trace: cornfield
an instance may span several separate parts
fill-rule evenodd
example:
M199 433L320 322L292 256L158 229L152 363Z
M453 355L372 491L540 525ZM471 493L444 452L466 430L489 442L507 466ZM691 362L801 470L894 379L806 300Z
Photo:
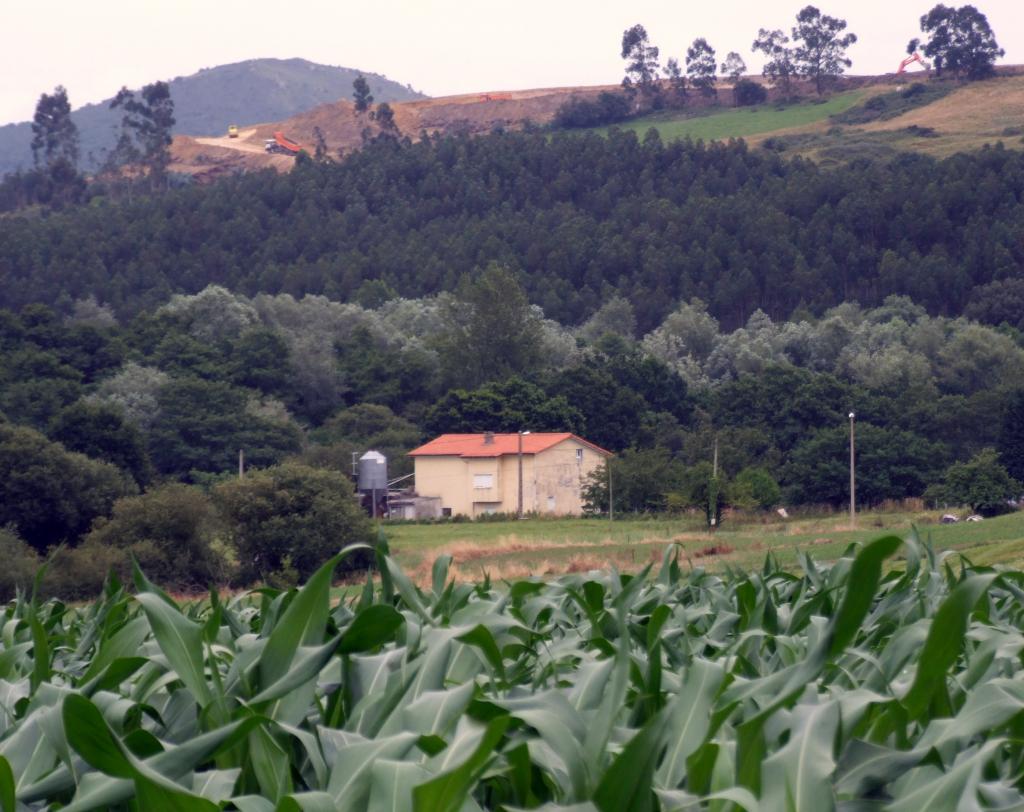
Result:
M380 550L380 574L349 600L331 606L331 575L344 550L297 590L261 590L226 600L216 596L179 606L137 571L134 595L114 581L94 604L78 608L21 596L6 607L0 632L0 808L12 810L313 810L466 812L527 809L620 812L624 810L890 810L894 812L1024 809L1023 573L994 571L944 559L918 540L887 537L850 550L827 567L802 556L800 573L782 570L770 556L759 572L714 574L680 564L678 547L669 546L659 568L632 576L611 571L502 583L462 584L449 579L450 558L435 562L431 589L419 588Z

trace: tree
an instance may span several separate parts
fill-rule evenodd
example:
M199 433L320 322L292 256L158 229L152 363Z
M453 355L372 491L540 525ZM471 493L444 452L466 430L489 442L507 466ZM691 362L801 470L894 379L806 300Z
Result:
M472 433L488 431L513 432L526 429L536 431L568 431L578 433L583 430L583 417L579 410L571 406L564 396L550 396L536 385L514 377L500 383L490 383L472 391L458 389L450 391L428 410L424 420L425 426L430 433Z
M79 400L62 411L53 421L48 433L51 438L61 443L69 450L111 463L128 472L140 487L146 486L152 476L152 469L141 432L133 423L126 422L120 410L113 406Z
M716 69L716 52L704 38L697 38L688 49L686 55L686 69L692 85L700 90L702 95L707 96L715 95Z
M656 92L656 83L659 70L659 48L651 45L645 28L638 24L624 31L621 43L621 58L627 61L624 78L622 84L627 90L639 89L642 95L647 97Z
M319 126L314 126L313 130L314 148L314 160L319 163L330 162L330 157L329 152L325 137L323 132Z
M933 60L937 76L941 76L945 70L957 77L972 80L984 79L994 74L994 62L1006 52L999 47L986 16L973 6L967 5L957 8L938 4L919 19L921 30L927 37L924 47L924 54ZM908 43L907 53L914 53L921 43L916 37Z
M781 492L778 484L769 472L763 468L755 467L749 467L740 471L734 478L729 487L728 498L729 503L735 507L749 510L757 508L763 510L768 510L778 504L781 498Z
M238 554L240 583L247 584L262 580L285 586L307 579L329 558L346 546L356 543L373 544L375 537L369 519L355 499L351 479L340 473L289 463L259 471L243 479L220 484L213 491L214 500L226 522L230 538ZM364 551L359 551L344 560L343 572L370 567L372 557Z
M791 81L796 72L794 61L795 55L793 49L788 47L790 40L781 30L774 30L760 29L757 37L752 45L752 51L763 53L765 60L762 71L764 78L779 86L784 96L788 97L791 92Z
M853 62L846 56L846 49L858 41L854 33L841 34L847 27L847 21L822 14L816 7L808 5L797 14L797 24L791 32L795 46L794 61L797 72L814 80L818 95L823 92L825 80L840 76Z
M666 507L667 495L681 487L685 473L683 466L666 449L629 450L609 460L607 470L603 465L591 472L584 480L582 490L585 513L606 513L608 509L608 475L609 469L612 480L613 509L615 513L663 511Z
M223 473L236 469L239 448L243 450L250 465L267 466L300 449L301 434L295 425L261 416L246 391L220 381L208 381L192 376L171 379L158 392L158 414L150 431L149 444L153 462L159 472L180 477L188 476L192 472Z
M356 114L361 114L367 112L372 104L374 99L370 91L366 78L359 74L353 82L353 96Z
M681 106L685 103L687 92L687 81L677 59L673 57L668 59L664 71L665 75L668 80L673 103Z
M214 584L225 583L227 574L225 560L212 548L219 522L211 501L199 488L180 484L167 484L141 495L122 498L114 503L111 518L98 520L83 542L83 546L100 545L120 550L126 563L129 555L136 559L148 577L165 587L179 591L202 591Z
M127 136L147 170L151 187L156 188L166 183L166 173L170 160L170 146L172 142L172 130L175 123L173 101L168 82L159 81L142 87L140 100L134 93L123 86L110 104L111 109L123 109L122 138Z
M41 94L37 104L31 128L33 135L31 146L36 166L42 164L49 167L59 161L65 162L72 168L76 167L79 159L79 135L77 127L71 117L71 109L66 90L63 86L58 85L52 94Z
M687 508L699 510L704 514L706 523L709 528L716 528L721 525L722 511L725 505L728 482L722 474L716 476L713 465L705 460L692 467L687 468L676 491L669 495L669 503L674 509Z
M446 329L437 339L443 360L448 366L448 377L457 384L475 386L490 380L500 380L514 375L535 373L541 362L541 319L531 306L519 282L510 270L493 262L475 276L464 276L459 283L457 297L446 306Z
M383 134L389 136L395 136L401 134L395 122L393 108L386 102L379 105L375 111L371 113L371 119L375 121L381 129Z
M746 65L740 54L736 52L729 52L724 62L720 66L721 73L730 77L734 84L738 82L747 69Z
M1024 481L1024 388L1012 393L1008 398L1000 434L998 448L1001 460L1013 478L1020 481Z
M39 552L62 542L75 542L89 527L95 518L108 514L115 500L134 491L134 485L124 473L113 465L71 452L32 429L0 422L0 527L12 525L20 537Z
M858 503L872 505L890 499L896 500L921 496L929 484L938 480L946 457L945 448L911 432L859 422L856 437L856 494ZM794 448L783 470L788 499L800 503L843 505L849 501L849 431L846 426L817 431Z
M1013 478L1001 463L995 450L987 447L968 461L953 464L946 472L943 485L943 496L952 504L968 504L974 512L986 515L995 515L1007 512L1009 499L1020 497L1022 484Z

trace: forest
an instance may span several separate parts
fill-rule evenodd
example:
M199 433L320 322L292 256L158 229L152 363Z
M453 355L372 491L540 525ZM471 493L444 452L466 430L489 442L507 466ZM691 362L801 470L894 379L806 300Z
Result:
M241 294L324 295L336 301L366 300L366 295L417 298L452 290L461 276L496 260L516 272L532 302L562 324L579 325L615 294L632 302L640 332L654 330L678 302L699 297L726 329L740 328L757 309L780 321L800 311L818 316L846 300L873 308L892 295L906 295L935 315L960 315L968 305L983 309L1002 300L986 286L1014 277L1024 262L1024 155L998 146L941 161L907 154L888 163L859 162L831 171L738 144L662 143L653 133L647 137L506 132L484 137L428 137L414 144L383 138L339 163L301 162L291 174L246 174L206 187L176 188L161 194L104 194L103 183L83 193L88 202L41 215L37 209L6 216L0 229L0 305L13 309L40 302L66 314L75 301L92 296L125 319L161 305L173 294L194 294L214 283Z
M295 583L316 563L281 540L295 537L302 504L331 502L331 520L300 532L327 545L339 521L367 535L344 502L326 498L351 471L352 452L375 448L388 455L394 477L411 470L405 452L439 432L571 430L617 453L611 469L618 512L841 505L848 501L848 412L857 414L859 504L918 497L996 514L1024 491L1024 155L998 146L940 161L914 155L828 170L743 144L663 143L654 135L567 135L526 131L473 138L377 139L341 162L300 159L291 173L241 175L208 186L94 181L48 206L21 207L0 217L0 543L25 574L57 543L74 578L51 589L69 596L98 589L109 566L126 567L130 553L158 580L182 590L212 581ZM607 482L586 482L591 510L607 509ZM236 482L239 449L252 476ZM714 448L720 471L709 496Z

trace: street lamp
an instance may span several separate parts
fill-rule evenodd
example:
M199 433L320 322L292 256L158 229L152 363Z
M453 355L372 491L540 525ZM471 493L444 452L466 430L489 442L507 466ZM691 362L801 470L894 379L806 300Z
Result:
M530 431L519 430L518 436L518 518L522 520L524 516L523 501L523 436L530 434Z
M850 516L851 528L855 525L856 518L855 497L855 414L852 410L848 415L850 423Z

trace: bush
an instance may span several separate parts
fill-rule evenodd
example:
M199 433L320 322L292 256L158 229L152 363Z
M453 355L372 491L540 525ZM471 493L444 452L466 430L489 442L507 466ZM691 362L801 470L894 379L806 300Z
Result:
M781 494L779 486L772 476L763 468L749 467L742 470L734 479L729 490L729 501L732 506L744 509L757 509L769 510L780 502Z
M990 448L982 451L967 462L955 463L948 468L945 475L942 494L949 503L969 505L974 512L989 516L1007 512L1009 508L1007 501L1021 494L1022 484L1010 476L1006 469L1000 462L996 451Z
M89 600L101 594L105 582L112 571L123 583L131 578L131 562L127 551L90 540L75 548L61 548L51 557L41 588L46 596L57 597L63 600Z
M741 79L735 85L733 91L736 106L751 106L761 104L765 102L767 98L767 91L761 84L749 79Z
M19 538L12 528L0 528L0 554L4 561L4 566L0 571L0 599L4 602L11 600L19 589L26 592L30 590L37 569L41 562L35 550Z
M369 519L356 501L352 484L348 477L336 472L316 469L293 463L287 463L253 474L245 479L219 485L214 490L214 499L225 521L239 560L238 580L242 583L269 581L281 584L307 578L327 559L347 545L360 542L373 543L375 536ZM352 571L369 567L373 560L369 554L361 553L348 556L338 571Z
M199 489L179 484L171 484L150 491L142 495L122 499L115 503L110 520L100 520L85 539L85 544L101 545L121 551L124 556L133 555L150 579L168 588L180 591L204 590L213 584L226 582L229 576L225 561L212 547L217 521L211 500Z
M561 106L554 116L553 123L554 127L573 128L582 128L598 126L619 122L629 118L631 113L630 103L623 94L604 91L594 101L578 98L572 98Z

